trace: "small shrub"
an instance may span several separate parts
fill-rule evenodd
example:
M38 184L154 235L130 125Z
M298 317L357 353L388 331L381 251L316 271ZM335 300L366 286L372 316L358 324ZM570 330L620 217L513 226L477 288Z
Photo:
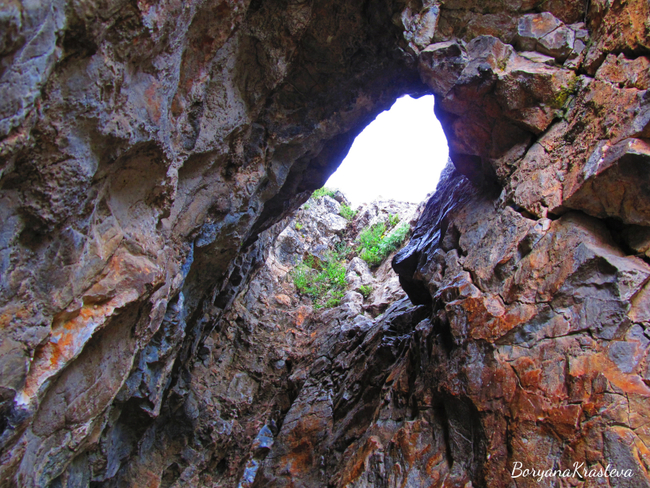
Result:
M340 208L340 215L346 219L347 220L352 220L355 216L357 212L350 207L345 204L342 204Z
M333 308L340 305L343 297L344 293L341 289L332 293L332 297L328 299L325 303L324 307L327 308Z
M361 293L364 298L364 299L369 297L373 290L372 286L370 285L361 285L359 288L359 292Z
M292 276L294 285L299 292L303 294L310 295L315 291L312 287L313 280L310 275L311 275L311 268L307 265L305 263L301 263L292 270Z
M367 227L361 231L358 237L359 247L359 256L371 266L376 266L380 264L382 260L380 253L379 246L383 236L386 231L386 224L383 222Z
M388 219L389 227L389 228L393 228L394 227L398 224L400 220L399 215L395 214L396 215L390 214L389 215Z
M394 228L390 233L386 235L386 224L382 222L369 227L363 230L358 237L359 245L359 256L371 266L377 266L391 253L396 250L401 246L409 232L409 225L406 223Z
M324 271L326 275L327 282L334 287L340 288L344 288L347 283L345 275L346 275L346 269L343 263L339 261L334 257L330 257L324 261Z
M312 197L314 199L318 199L324 196L327 196L334 197L336 191L325 187L321 187L323 188L318 189L313 192Z
M361 248L369 249L378 245L383 235L386 231L386 225L383 221L374 225L367 227L361 231L357 239L360 244Z
M380 244L382 251L386 256L399 248L403 244L405 240L408 235L410 228L408 223L402 223L401 225L395 228L384 238Z
M344 241L339 241L334 245L335 251L339 258L340 259L345 259L352 251L351 247Z
M377 266L382 263L382 258L379 252L378 247L373 247L371 248L365 248L361 250L360 255L361 258L368 263L369 266L373 267Z
M318 260L312 256L310 256L292 270L291 275L295 287L302 294L310 297L315 308L330 307L337 306L340 302L347 284L345 266L341 261L338 253L331 253L321 260Z
M295 229L299 231L302 229L303 229L303 224L299 222L296 222L295 225Z

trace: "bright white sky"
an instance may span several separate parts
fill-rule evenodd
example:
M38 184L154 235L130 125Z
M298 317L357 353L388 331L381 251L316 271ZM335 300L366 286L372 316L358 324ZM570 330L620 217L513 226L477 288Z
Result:
M448 154L447 142L440 125L433 112L434 96L428 95L417 99L405 96L397 100L391 109L382 113L357 136L348 154L336 172L330 177L325 186L340 189L350 200L353 208L362 203L370 202L379 198L420 203L427 194L435 189L441 172L447 162Z

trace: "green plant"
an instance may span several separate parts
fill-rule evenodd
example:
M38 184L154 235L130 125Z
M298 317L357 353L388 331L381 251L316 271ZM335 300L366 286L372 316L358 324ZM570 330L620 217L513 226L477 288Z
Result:
M337 254L339 259L346 259L346 258L352 251L351 247L346 242L342 240L334 244L334 248L336 253Z
M371 248L365 248L361 251L360 256L363 260L367 262L371 266L377 266L381 263L383 259L379 252L378 246Z
M344 295L344 293L342 290L338 290L333 292L331 298L330 298L325 302L324 307L327 308L332 308L340 305L342 299Z
M371 266L377 266L391 253L396 250L401 246L409 232L409 226L406 222L394 228L390 233L386 234L386 224L382 222L366 228L361 232L358 238L359 244L358 252L360 257L364 260Z
M302 207L303 210L309 210L311 207L311 205L307 203L305 203Z
M305 294L310 295L312 291L311 285L310 272L310 267L302 263L294 268L291 273L293 280L294 285L299 292Z
M370 285L361 285L359 288L359 292L361 293L364 298L368 298L372 292L373 290L372 286Z
M386 226L385 222L381 222L365 228L364 228L360 233L357 239L360 244L361 248L369 249L369 248L377 246L381 240L382 237L386 231Z
M395 214L396 215L390 214L388 218L389 228L391 228L395 227L400 220L399 215Z
M327 282L334 287L343 288L347 285L346 277L346 269L344 264L338 260L338 256L332 255L322 262L325 274L326 274Z
M342 204L340 208L339 214L347 220L352 220L356 214L357 212L358 211L352 209L352 208L345 204Z
M407 222L402 224L394 228L381 242L380 246L385 253L386 251L386 255L398 249L404 242L410 231L410 227Z
M357 239L359 243L358 254L364 260L371 266L375 266L381 263L382 259L380 256L379 245L386 230L386 224L383 222L379 222L362 230Z
M347 284L346 276L346 268L337 252L327 254L323 259L318 259L313 256L308 257L291 271L293 282L297 290L302 294L310 297L315 308L330 307L337 306L340 302Z
M318 199L324 196L327 196L334 197L336 191L325 187L321 187L323 188L318 189L313 192L312 197L314 199Z
M303 228L303 224L299 222L296 222L295 225L295 229L299 231Z

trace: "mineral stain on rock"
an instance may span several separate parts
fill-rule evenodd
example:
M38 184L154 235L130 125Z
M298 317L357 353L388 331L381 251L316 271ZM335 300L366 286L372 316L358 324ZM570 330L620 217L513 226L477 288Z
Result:
M649 486L650 317L649 101L650 9L647 0L514 2L378 0L366 1L291 1L74 2L50 1L0 3L0 485L11 487L231 487L538 486L536 479L511 476L514 463L530 469L569 468L582 462L589 469L629 470L634 477L599 479L602 486ZM337 167L358 132L399 96L431 94L449 142L451 160L435 193L419 209L407 242L395 257L367 263L359 254L359 232L375 222L410 218L400 206L368 206L349 221L341 215L342 196L307 200ZM292 277L301 261L313 281L298 286Z

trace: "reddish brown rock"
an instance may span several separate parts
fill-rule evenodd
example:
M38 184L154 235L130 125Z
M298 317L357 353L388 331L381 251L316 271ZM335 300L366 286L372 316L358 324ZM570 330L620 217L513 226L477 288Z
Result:
M612 83L617 84L622 88L636 88L642 90L646 90L650 88L650 61L644 57L639 57L635 59L629 59L623 54L616 56L610 53L595 74L595 78Z
M519 44L522 50L529 51L535 51L538 43L548 35L555 32L561 27L563 23L548 12L537 14L531 14L522 16L519 22L517 32Z
M570 24L584 20L585 14L585 9L587 6L583 3L577 0L559 1L561 0L550 0L544 4L544 9L566 24Z
M460 284L456 270L448 264L439 275L427 273L426 246L439 247L442 237L425 224L415 231L415 241L394 262L404 279L412 272L414 281L434 279L427 288L439 291L433 303L434 308L444 306L444 312L435 314L441 327L447 327L458 346L445 349L443 335L438 353L433 347L431 364L438 364L435 370L440 389L455 395L468 395L480 413L481 423L492 438L508 444L508 454L489 457L490 475L483 471L489 485L506 484L515 461L527 466L546 466L551 458L558 460L559 465L569 467L575 462L613 462L615 456L602 445L592 444L590 455L577 447L590 445L590 432L601 431L610 422L630 422L621 413L632 406L631 400L621 402L606 393L611 389L646 398L650 393L642 378L648 340L631 326L627 315L632 297L641 295L650 275L650 267L640 259L626 256L610 239L607 228L594 219L574 213L538 228L526 226L510 245L518 252L500 259L494 253L500 246L489 246L491 260L476 259L485 248L464 237L473 227L466 227L470 215L488 228L500 225L488 216L498 213L476 195L459 208L445 213L445 225L460 233L458 253L454 250L450 260L460 260L469 268ZM444 194L431 201L422 218L434 223L444 208ZM462 201L463 189L450 178L445 186L449 201ZM508 315L516 315L518 320L504 329L505 335L485 335L485 330L495 333L495 319L506 325ZM457 284L453 294L444 286L447 272ZM508 405L507 428L498 422L504 410L497 405ZM489 232L481 232L479 238L496 242ZM500 279L491 281L486 272L492 269ZM532 313L524 316L519 312L526 303ZM638 457L633 449L619 456ZM604 272L603 261L609 263L609 279ZM645 469L635 461L629 469ZM408 262L419 262L415 272ZM494 347L487 347L479 341L486 341Z
M585 58L584 66L589 74L593 75L609 53L631 52L639 54L647 53L650 46L650 30L647 24L647 19L650 13L650 6L644 0L634 0L624 5L620 4L610 4L604 0L599 0L590 4L587 19L587 26L596 42L591 45Z
M566 185L564 189L564 206L579 209L591 215L602 218L615 217L625 223L643 225L650 221L650 194L647 190L650 186L650 144L641 139L626 139L612 146L606 143L599 144L573 185Z

